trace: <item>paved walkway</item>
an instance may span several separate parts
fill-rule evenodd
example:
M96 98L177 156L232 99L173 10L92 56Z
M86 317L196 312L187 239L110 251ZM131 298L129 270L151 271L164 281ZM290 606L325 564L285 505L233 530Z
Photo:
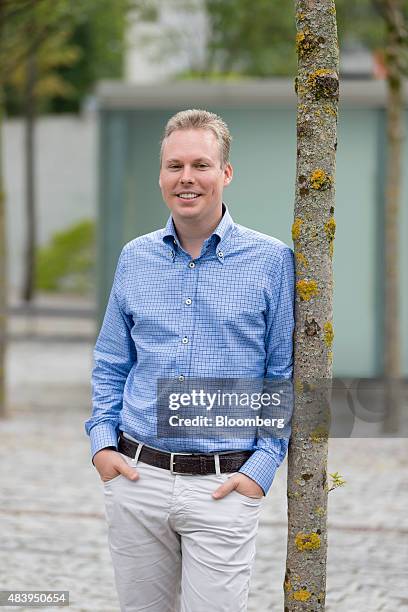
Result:
M11 343L8 353L8 368L10 409L8 419L0 424L1 437L0 458L2 469L2 501L0 511L0 525L2 544L0 551L0 589L61 589L70 591L71 609L76 612L119 612L106 538L102 486L90 461L88 442L82 426L90 411L88 379L91 365L91 345L86 341L65 343L32 338L28 343L21 338ZM327 611L332 612L394 612L408 609L408 543L407 482L408 444L406 439L336 439L330 443L329 472L339 471L347 481L346 486L329 494L329 539ZM286 532L285 463L280 469L263 508L257 544L257 558L251 586L249 612L283 612L282 586L286 552Z

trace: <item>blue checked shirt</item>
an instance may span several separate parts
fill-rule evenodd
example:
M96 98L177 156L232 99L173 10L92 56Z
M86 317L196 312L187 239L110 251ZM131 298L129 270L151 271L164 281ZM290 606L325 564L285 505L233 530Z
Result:
M272 483L276 471L286 454L289 439L272 437L249 440L206 438L157 438L156 402L158 377L180 379L187 377L291 379L293 366L294 292L294 267L292 250L279 240L234 223L224 204L224 214L217 228L203 244L200 256L194 260L180 245L171 216L165 228L134 239L125 245L120 255L103 323L94 349L93 390L93 413L84 426L91 440L92 455L109 445L117 448L118 431L121 430L147 445L170 452L210 453L234 450L254 450L253 454L239 470L257 482L266 494Z

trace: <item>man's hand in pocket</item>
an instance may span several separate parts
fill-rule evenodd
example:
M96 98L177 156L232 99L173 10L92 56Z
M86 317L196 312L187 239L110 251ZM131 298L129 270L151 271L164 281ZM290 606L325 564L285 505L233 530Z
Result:
M138 479L139 475L135 468L129 466L118 451L111 449L102 449L95 454L93 458L93 462L99 474L102 481L106 482L116 477L120 474L133 481Z
M246 475L242 473L238 473L231 476L221 485L214 491L212 495L214 499L220 499L228 495L231 491L235 490L242 495L253 498L262 498L264 494L263 490L256 482Z

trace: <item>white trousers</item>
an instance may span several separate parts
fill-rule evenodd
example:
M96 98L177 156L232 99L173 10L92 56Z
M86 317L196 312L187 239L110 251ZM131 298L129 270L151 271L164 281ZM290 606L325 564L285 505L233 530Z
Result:
M210 494L232 474L210 475L174 475L169 471L140 462L136 464L128 457L122 454L127 463L136 467L141 477L133 482L121 475L103 484L104 492L109 544L114 570L121 612L246 612L250 577L255 555L255 542L262 499L251 498L234 491L222 499L214 500Z

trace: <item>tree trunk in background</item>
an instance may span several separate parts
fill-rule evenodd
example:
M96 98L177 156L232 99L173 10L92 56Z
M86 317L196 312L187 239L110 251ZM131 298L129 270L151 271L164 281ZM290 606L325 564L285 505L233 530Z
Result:
M4 418L6 414L6 393L5 389L6 375L5 377L7 318L7 276L6 253L6 230L5 207L5 193L3 179L3 161L2 136L3 114L3 92L1 74L0 75L0 418ZM2 0L0 0L0 37L2 36L3 26L3 15L4 9Z
M384 350L385 406L384 432L392 433L398 431L401 363L399 300L399 285L400 281L399 268L399 233L402 172L402 148L404 136L403 64L403 48L407 43L407 36L404 26L404 20L400 0L385 0L383 10L387 33L385 61L387 70L387 87L388 91L387 112L387 150L384 227L384 275Z
M26 238L24 264L24 276L22 292L22 299L27 302L31 301L34 294L35 272L36 240L36 217L35 194L35 107L36 103L34 90L36 81L36 56L34 50L27 59L27 77L25 103L25 155L26 177Z
M332 278L332 260L335 229L334 213L335 193L335 161L337 144L338 78L338 49L335 0L296 0L298 74L296 85L298 98L297 117L297 168L294 224L292 230L296 263L296 314L294 374L295 402L292 423L292 434L288 455L288 534L286 571L284 584L285 600L285 612L299 611L320 611L325 609L327 541L327 465L328 435L330 427L330 388L332 372L332 345L333 339L332 306L333 283Z
M5 374L7 338L6 339L7 329L7 294L6 251L6 230L5 207L5 196L3 180L2 163L2 133L3 111L3 100L1 84L0 85L0 418L4 418L6 414L6 395L5 388L6 378Z

